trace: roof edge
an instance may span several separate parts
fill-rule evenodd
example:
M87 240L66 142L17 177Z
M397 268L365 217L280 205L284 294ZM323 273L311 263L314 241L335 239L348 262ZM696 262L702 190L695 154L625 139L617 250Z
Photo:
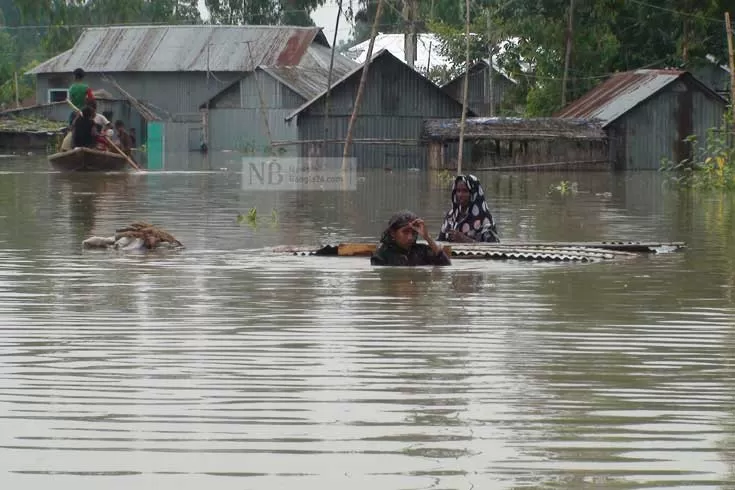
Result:
M431 86L440 91L440 93L453 101L453 102L458 103L457 101L417 70L411 67L392 53L386 48L384 48L375 53L369 63L371 64L383 56L389 56L406 67ZM285 120L289 121L326 95L327 91L326 89L319 94L306 102L286 116ZM333 83L329 88L330 91L341 85L356 74L361 72L367 62L361 64ZM477 115L468 106L468 114Z

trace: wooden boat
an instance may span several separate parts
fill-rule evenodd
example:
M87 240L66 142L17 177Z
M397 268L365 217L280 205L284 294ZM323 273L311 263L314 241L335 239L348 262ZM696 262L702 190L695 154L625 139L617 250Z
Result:
M53 154L48 157L50 165L56 170L64 172L91 171L113 172L124 171L129 168L129 164L126 158L120 154L83 147L79 147L72 150Z

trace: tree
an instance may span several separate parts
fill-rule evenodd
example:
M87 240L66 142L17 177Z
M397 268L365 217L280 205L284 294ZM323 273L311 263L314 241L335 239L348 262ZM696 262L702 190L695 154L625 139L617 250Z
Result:
M314 25L310 15L313 10L324 4L326 0L205 0L205 4L210 14L211 22L219 24L234 25L274 25L278 24L289 25Z

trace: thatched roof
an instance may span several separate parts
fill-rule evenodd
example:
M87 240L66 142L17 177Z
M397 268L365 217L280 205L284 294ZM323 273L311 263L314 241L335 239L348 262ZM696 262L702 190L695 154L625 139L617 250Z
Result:
M465 139L526 140L559 139L603 140L607 137L600 124L580 119L543 118L483 117L466 118L465 125ZM459 139L461 119L433 119L423 121L422 140L455 141Z

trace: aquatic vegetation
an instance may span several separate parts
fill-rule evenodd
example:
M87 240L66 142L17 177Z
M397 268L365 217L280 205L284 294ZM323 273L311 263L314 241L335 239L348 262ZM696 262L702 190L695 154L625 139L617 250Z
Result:
M732 132L733 124L732 111L728 111L723 117L722 123L718 126L707 130L704 142L700 142L696 135L691 135L683 140L691 146L691 157L675 162L668 158L662 159L660 171L667 172L672 182L678 185L704 189L735 189L735 149Z
M558 184L554 184L550 185L548 195L557 193L562 196L573 195L578 194L578 186L577 182L570 182L566 180L561 180Z
M455 175L450 172L450 171L445 169L440 171L436 173L436 182L440 185L449 185L453 182Z
M235 150L245 155L254 156L280 156L288 152L287 148L281 147L274 148L273 146L267 144L262 146L259 153L258 148L254 141L250 140L251 141L244 141L236 146Z
M258 223L258 216L257 209L258 208L254 207L249 210L247 214L238 214L237 219L238 224L242 224L246 223L254 229L257 229ZM279 223L279 217L278 213L276 209L272 209L271 216L271 227L276 227Z

